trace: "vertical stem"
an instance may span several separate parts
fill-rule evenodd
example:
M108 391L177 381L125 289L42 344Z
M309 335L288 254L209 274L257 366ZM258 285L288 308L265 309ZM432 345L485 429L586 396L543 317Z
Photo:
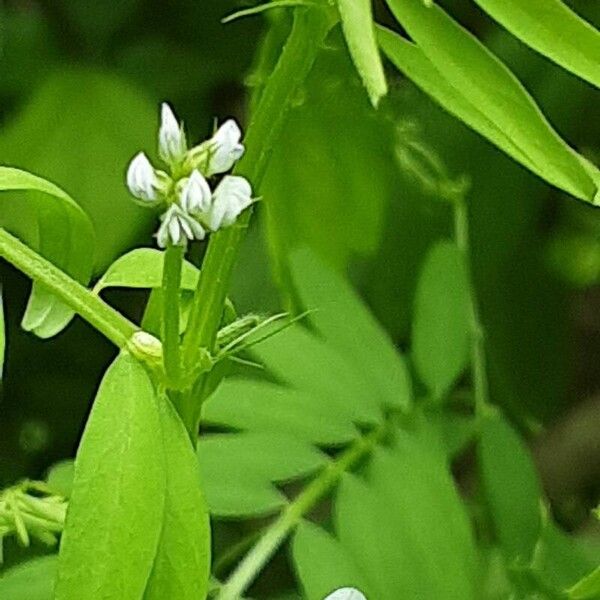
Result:
M455 234L455 240L462 254L466 272L470 309L471 332L472 336L471 357L476 416L480 419L486 414L489 406L489 388L487 376L487 364L485 350L485 336L483 327L481 323L478 302L471 267L471 252L467 201L462 193L454 202Z
M321 7L300 7L295 9L292 29L278 62L263 92L250 124L245 141L247 151L234 172L249 178L255 190L259 189L267 167L271 150L281 131L295 93L310 71L322 43L334 22L331 12ZM213 234L204 259L199 282L192 305L187 329L183 344L183 360L188 369L197 361L199 349L203 347L213 350L231 274L237 253L250 218L251 211L247 210L240 218L236 225Z
M181 378L180 342L179 336L180 322L180 290L182 266L184 251L183 246L169 244L164 254L162 287L163 297L163 317L162 321L163 333L163 352L165 372L169 387L177 388Z

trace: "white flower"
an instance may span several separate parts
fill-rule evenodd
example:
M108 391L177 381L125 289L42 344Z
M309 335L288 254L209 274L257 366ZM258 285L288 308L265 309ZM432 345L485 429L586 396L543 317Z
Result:
M126 179L128 188L133 196L147 203L153 203L158 201L158 191L160 187L160 182L154 169L144 153L140 152L134 157L129 166Z
M200 240L204 239L206 233L203 227L192 217L183 210L177 204L172 204L166 212L161 217L161 224L156 235L158 246L165 249L169 244L176 245L186 246L188 240Z
M188 179L183 181L183 185L179 197L179 202L184 211L196 216L208 214L211 204L211 199L212 193L206 179L202 176L198 170L194 169L191 175Z
M228 175L223 178L217 187L213 195L213 201L208 218L208 226L213 231L229 226L234 223L239 214L253 202L252 195L252 190L250 184L245 178L238 176L232 176Z
M206 171L207 176L224 173L232 168L236 161L240 159L245 150L244 146L240 143L242 132L237 124L234 120L230 119L221 125L221 126L207 143L209 148L209 159Z
M159 131L159 142L158 151L159 155L166 163L171 164L176 163L182 160L187 151L187 144L183 127L183 124L179 124L171 108L167 103L163 103L161 107L161 123Z
M354 588L340 588L327 596L324 600L366 600L366 598L361 592Z

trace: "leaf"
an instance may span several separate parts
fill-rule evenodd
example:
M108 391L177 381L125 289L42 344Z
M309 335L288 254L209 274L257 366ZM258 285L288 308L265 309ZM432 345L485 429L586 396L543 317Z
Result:
M180 600L198 600L206 597L210 572L210 526L206 504L201 489L198 474L198 463L185 428L168 398L163 396L159 401L159 413L166 468L166 492L163 523L156 556L143 600L174 598Z
M540 505L541 493L536 471L531 458L521 439L507 423L497 414L486 418L482 423L479 447L479 458L483 487L500 545L509 566L528 565L531 561L541 533L541 509Z
M224 381L207 402L203 415L206 425L224 425L244 431L265 432L277 432L288 434L316 445L329 446L345 444L356 438L359 434L346 407L347 419L341 419L338 410L344 410L343 403L329 402L326 396L312 394L304 390L292 389L259 380L255 381L237 378L232 378Z
M437 4L428 9L418 0L387 0L391 10L416 43L416 47L390 32L379 34L382 47L399 69L403 71L436 100L523 165L553 185L584 201L593 202L598 191L596 168L590 173L582 158L575 153L552 128L534 101L511 71L473 36L452 19Z
M73 488L60 550L56 600L70 600L74 598L136 600L142 597L153 563L161 533L165 500L165 464L161 448L156 443L157 432L161 430L154 389L143 367L127 353L122 353L108 369L100 386L76 456Z
M284 495L272 486L272 482L281 483L295 480L311 474L325 466L327 460L325 456L309 445L303 442L278 433L254 433L232 435L214 434L201 436L198 445L198 455L202 484L212 514L220 516L256 516L269 514L284 506L287 501Z
M327 268L310 251L292 259L293 272L300 294L315 311L312 315L323 330L318 335L297 323L259 343L251 349L252 357L258 360L278 382L237 377L225 381L203 404L201 418L202 426L224 428L230 433L202 435L198 445L198 459L211 514L244 517L275 513L287 504L287 498L273 484L292 481L315 474L328 464L328 459L318 448L342 447L361 438L359 427L382 425L389 409L403 409L411 403L411 382L403 360L347 282ZM333 327L327 327L330 297L340 304L341 317L332 316ZM370 360L361 344L368 344L376 359ZM351 331L334 338L340 327L353 326Z
M164 252L151 248L137 248L120 257L112 263L94 286L94 292L98 294L105 289L113 287L136 288L160 288L162 284L162 276ZM196 289L199 273L198 269L188 261L184 261L182 271L182 280L181 285L182 289L192 291Z
M102 232L92 253L90 248L91 236L82 234L78 241L86 246L86 252L71 252L72 257L80 255L94 261L95 268L102 269L139 239L140 235L149 235L155 215L150 211L134 204L125 184L125 173L129 160L140 150L147 150L151 156L155 147L154 128L158 110L139 88L109 72L72 67L50 73L28 101L0 133L0 155L2 162L22 167L46 177L69 190L89 215L97 232Z
M350 586L365 590L365 581L351 557L336 538L318 526L308 521L303 521L298 525L293 539L292 550L294 562L298 578L302 582L307 600L323 600L328 594L341 587Z
M291 258L293 269L293 278L299 295L305 308L314 311L309 316L310 320L331 345L339 351L350 364L362 374L365 378L379 393L384 405L406 410L410 406L412 391L407 369L401 356L394 347L387 334L368 310L350 285L339 275L333 272L312 252L305 248L296 251Z
M568 597L573 600L597 600L600 596L600 566L591 573L581 580L574 586L568 590Z
M7 600L54 600L53 594L58 562L56 554L35 558L9 569L0 576L0 598Z
M316 593L342 585L353 585L362 590L367 598L396 600L400 598L438 598L464 600L476 597L477 562L469 523L447 469L444 456L400 433L393 448L376 450L363 478L345 474L334 503L334 524L337 539L308 530L312 544L302 543L307 531L299 531L300 541L294 544L294 559L297 572L310 600L319 598ZM331 570L331 563L342 565L340 575Z
M415 369L435 399L440 401L448 392L468 363L471 334L469 314L469 289L466 271L462 255L454 243L442 241L433 246L425 259L415 292L412 340L412 355Z
M0 191L19 192L29 192L25 198L10 196L4 199L15 203L19 200L19 206L11 206L1 212L0 225L27 239L28 243L47 259L83 284L87 284L91 275L94 243L94 232L89 218L68 194L54 184L28 172L8 167L0 167ZM71 319L74 313L40 285L34 282L22 325L26 329L43 338L51 337L61 331Z
M589 23L581 18L560 0L529 0L525 3L518 0L475 0L479 6L493 18L525 43L561 66L594 85L600 88L600 33Z
M387 87L374 32L371 0L336 0L346 41L355 66L368 92L372 104L376 107L381 99L387 92Z

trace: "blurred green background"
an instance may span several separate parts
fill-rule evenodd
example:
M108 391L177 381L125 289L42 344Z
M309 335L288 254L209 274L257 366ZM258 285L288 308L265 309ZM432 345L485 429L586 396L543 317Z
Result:
M466 173L473 182L471 201L474 271L487 337L493 398L524 432L546 427L535 448L547 491L563 524L572 529L586 527L588 509L597 498L600 486L600 295L600 212L553 190L450 117L390 68L390 93L375 113L353 70L340 31L334 29L297 99L259 195L263 196L236 269L232 295L240 310L267 311L286 305L286 250L307 243L337 269L348 273L397 344L404 349L409 342L412 298L419 265L430 243L452 231L448 208L425 193L396 160L399 124L416 123L422 141L440 154L454 177ZM116 4L86 0L4 0L0 15L0 163L32 170L64 187L90 214L98 232L97 275L117 256L134 246L153 246L154 217L131 202L123 182L127 162L141 148L154 157L159 102L169 100L195 142L211 132L214 120L232 116L246 124L251 86L262 83L251 71L268 25L276 28L268 43L281 43L289 25L286 11L222 24L220 19L243 5L234 0L124 0ZM24 477L40 477L52 462L73 455L100 376L115 352L106 341L79 320L52 341L41 341L19 329L29 283L4 263L0 267L8 324L8 353L0 406L0 486ZM600 159L600 123L597 91L540 57L496 26L468 0L450 0L441 3L481 38L517 73L560 133L587 156ZM106 298L134 319L140 317L146 295L113 290ZM600 26L599 0L569 2L594 25ZM392 21L382 4L375 5L378 20L391 25Z

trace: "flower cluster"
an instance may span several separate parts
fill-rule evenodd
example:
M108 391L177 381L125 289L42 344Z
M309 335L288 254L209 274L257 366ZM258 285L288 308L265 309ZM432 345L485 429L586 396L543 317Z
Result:
M126 177L128 189L140 205L148 207L164 207L166 211L160 216L161 223L156 236L159 247L164 248L170 244L186 246L188 241L204 239L207 233L232 225L242 211L253 202L251 184L241 176L225 175L212 191L209 180L230 170L244 153L240 129L234 120L229 120L222 124L212 137L189 150L183 125L179 123L169 105L163 102L161 109L161 121L158 138L158 155L168 168L168 172L154 168L145 154L141 152L134 157L129 166Z

